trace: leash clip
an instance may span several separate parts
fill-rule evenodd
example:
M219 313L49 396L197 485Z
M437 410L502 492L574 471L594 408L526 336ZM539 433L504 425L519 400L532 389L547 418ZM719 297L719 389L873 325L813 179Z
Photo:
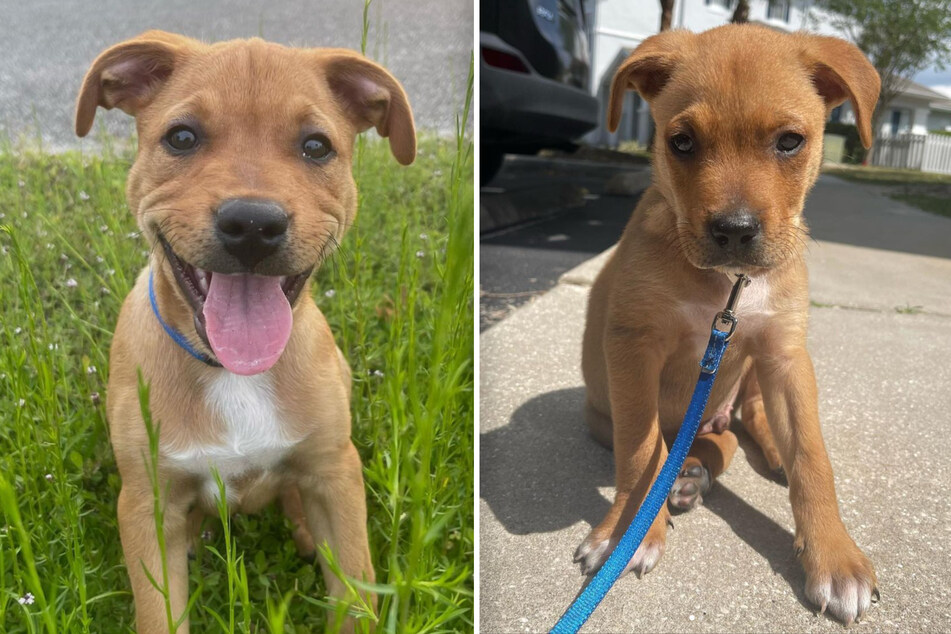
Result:
M713 321L712 329L722 332L726 332L725 341L729 341L735 332L738 320L734 312L735 307L738 303L742 290L751 283L751 279L745 274L737 274L737 280L733 286L725 308L723 311L718 312ZM725 326L727 327L718 327L718 325Z

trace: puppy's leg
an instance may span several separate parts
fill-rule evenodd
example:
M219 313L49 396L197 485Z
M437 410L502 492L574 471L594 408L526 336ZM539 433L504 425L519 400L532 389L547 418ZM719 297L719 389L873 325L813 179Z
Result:
M806 574L806 594L810 600L847 624L862 617L870 605L873 594L877 594L876 577L872 564L850 537L840 517L834 486L833 472L822 438L818 416L817 391L812 363L802 341L797 347L778 346L756 361L756 369L762 389L768 420L779 449L789 482L789 493L796 526L795 546ZM771 338L788 344L789 336Z
M616 494L614 503L601 523L593 529L576 551L574 560L581 563L582 573L587 574L599 569L636 514L667 455L667 449L659 426L658 407L659 386L663 357L655 340L625 339L622 330L609 336L605 343L608 367L613 425L612 434L616 471ZM669 512L664 505L624 572L632 570L639 576L651 571L664 553Z
M776 446L767 418L761 389L755 369L751 369L746 376L741 394L742 406L742 423L744 428L762 450L770 471L781 475L783 468L779 451Z
M366 502L361 463L356 449L348 438L344 446L331 453L322 453L319 458L309 461L310 471L298 480L300 496L309 531L317 547L326 542L333 552L337 562L348 577L373 583L374 575L368 544ZM340 598L346 596L346 585L336 577L321 556L321 564L325 582L331 595Z
M713 480L723 473L729 465L738 446L738 441L734 433L728 430L718 433L708 433L696 437L681 471L671 490L668 500L672 508L682 511L693 509L712 485Z
M146 487L134 487L127 478L120 492L118 503L118 519L121 541L134 595L137 629L140 634L166 634L171 631L164 598L149 579L149 574L161 588L163 581L162 559L154 516L152 491ZM166 547L166 560L169 598L173 623L181 617L186 609L188 594L187 552L189 543L188 528L188 502L183 500L184 496L174 494L171 490L163 501L165 506L163 528ZM177 634L187 634L189 627L187 617L177 630ZM148 483L146 473L133 481Z
M299 556L308 561L313 562L317 556L313 538L307 528L307 523L298 488L293 484L286 484L281 489L280 498L283 511L292 524L292 537L295 543Z

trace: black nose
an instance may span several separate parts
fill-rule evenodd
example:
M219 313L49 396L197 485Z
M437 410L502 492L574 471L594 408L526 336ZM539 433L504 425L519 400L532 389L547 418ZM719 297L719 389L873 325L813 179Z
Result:
M741 211L719 215L713 218L709 224L710 233L715 243L722 248L729 250L750 248L760 233L760 221L750 213L745 211Z
M276 202L264 200L240 199L232 199L225 202L220 206L216 215L216 234L224 248L242 264L250 269L279 248L285 239L288 225L287 213Z

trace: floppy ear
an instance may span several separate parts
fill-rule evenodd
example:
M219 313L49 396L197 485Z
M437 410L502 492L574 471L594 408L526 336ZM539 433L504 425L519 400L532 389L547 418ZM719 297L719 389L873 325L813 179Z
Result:
M824 99L829 110L849 99L855 113L858 131L863 145L866 149L870 147L873 139L871 120L879 95L881 80L875 68L855 45L837 38L811 35L805 37L805 54L817 91Z
M329 85L343 106L345 113L354 120L360 132L374 126L380 136L388 138L392 153L400 164L409 165L414 161L416 153L416 137L413 116L406 94L399 82L381 66L354 52L341 49L319 51L319 58Z
M160 31L149 31L137 37L113 46L100 54L86 73L77 102L75 124L77 136L84 137L91 128L97 107L108 109L117 107L133 116L154 98L162 84L166 81L173 71L180 53L191 39Z
M642 98L649 101L655 98L667 82L680 61L683 47L696 36L688 31L664 31L643 41L619 67L612 81L608 110L608 129L612 132L616 131L621 117L625 92L630 89L636 90Z

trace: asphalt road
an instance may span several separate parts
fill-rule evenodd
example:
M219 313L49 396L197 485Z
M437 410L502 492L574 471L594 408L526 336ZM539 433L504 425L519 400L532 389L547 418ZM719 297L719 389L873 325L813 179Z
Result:
M165 0L158 2L135 2L131 0L0 0L0 138L35 140L39 136L47 149L58 150L79 145L72 131L74 102L82 77L96 55L110 45L149 29L164 29L207 40L260 36L281 43L300 46L360 47L363 3L356 0ZM370 56L386 65L402 82L409 95L419 127L445 132L452 130L463 101L473 39L473 6L471 0L375 0L372 6L367 51ZM128 117L112 111L105 118L109 131L126 135L132 128Z

